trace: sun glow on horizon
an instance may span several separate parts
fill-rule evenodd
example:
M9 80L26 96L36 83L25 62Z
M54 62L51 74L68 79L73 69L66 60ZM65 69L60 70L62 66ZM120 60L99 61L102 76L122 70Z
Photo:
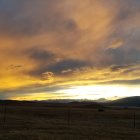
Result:
M116 85L91 85L89 86L79 86L71 87L70 89L60 90L59 93L65 93L72 96L73 98L78 99L89 99L93 100L97 99L104 98L111 100L118 98L120 98L132 96L139 96L139 92L140 88L135 86Z
M101 98L104 98L109 100L113 100L126 97L135 96L139 96L139 92L140 88L135 86L117 85L90 85L88 86L74 86L67 89L58 90L52 93L53 92L50 92L34 93L21 96L18 96L10 98L12 100L46 100L71 99L82 99L93 100L97 100Z

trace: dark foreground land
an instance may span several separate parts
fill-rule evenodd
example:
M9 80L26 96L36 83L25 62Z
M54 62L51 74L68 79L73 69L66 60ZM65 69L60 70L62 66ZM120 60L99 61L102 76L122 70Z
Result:
M126 108L122 109L118 108L105 108L105 111L99 110L97 109L102 107L95 105L89 106L87 105L84 107L69 105L60 104L60 105L54 104L56 105L52 105L45 103L29 103L25 102L21 103L6 103L0 103L0 140L140 140L140 109L130 109Z

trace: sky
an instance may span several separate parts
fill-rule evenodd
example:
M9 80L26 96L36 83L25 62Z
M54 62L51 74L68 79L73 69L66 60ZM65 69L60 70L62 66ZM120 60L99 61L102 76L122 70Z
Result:
M114 99L122 97L135 96L140 96L140 0L68 0L0 0L0 99L25 100L36 100L59 99L100 99L98 98Z

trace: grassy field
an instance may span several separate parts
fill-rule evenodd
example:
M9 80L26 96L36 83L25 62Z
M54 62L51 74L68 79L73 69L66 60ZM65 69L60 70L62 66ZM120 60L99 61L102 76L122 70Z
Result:
M12 105L7 105L1 104L0 109L0 140L140 140L140 109L113 109L107 108L104 112L100 112L96 109L80 108L66 107L60 106L62 107L47 107L47 105L31 104L33 105L22 105L18 104ZM134 111L136 116L135 127L134 124Z

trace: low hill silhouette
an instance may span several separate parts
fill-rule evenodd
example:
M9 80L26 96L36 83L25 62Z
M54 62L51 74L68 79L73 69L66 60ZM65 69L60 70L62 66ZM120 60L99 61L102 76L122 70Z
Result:
M115 101L110 101L106 103L104 103L108 106L116 106L129 107L140 107L140 96L135 96L133 97L128 97L120 99L114 100Z
M104 106L99 103L95 102L71 102L67 104L69 105L68 106L72 107L85 108L104 108Z
M0 100L0 104L4 106L6 105L7 106L26 106L41 107L62 107L66 108L64 107L75 108L104 108L104 106L102 104L95 102L78 101L65 102L61 102L57 101L59 102L53 101L55 102L50 101L52 102L40 101L23 101L7 100Z

